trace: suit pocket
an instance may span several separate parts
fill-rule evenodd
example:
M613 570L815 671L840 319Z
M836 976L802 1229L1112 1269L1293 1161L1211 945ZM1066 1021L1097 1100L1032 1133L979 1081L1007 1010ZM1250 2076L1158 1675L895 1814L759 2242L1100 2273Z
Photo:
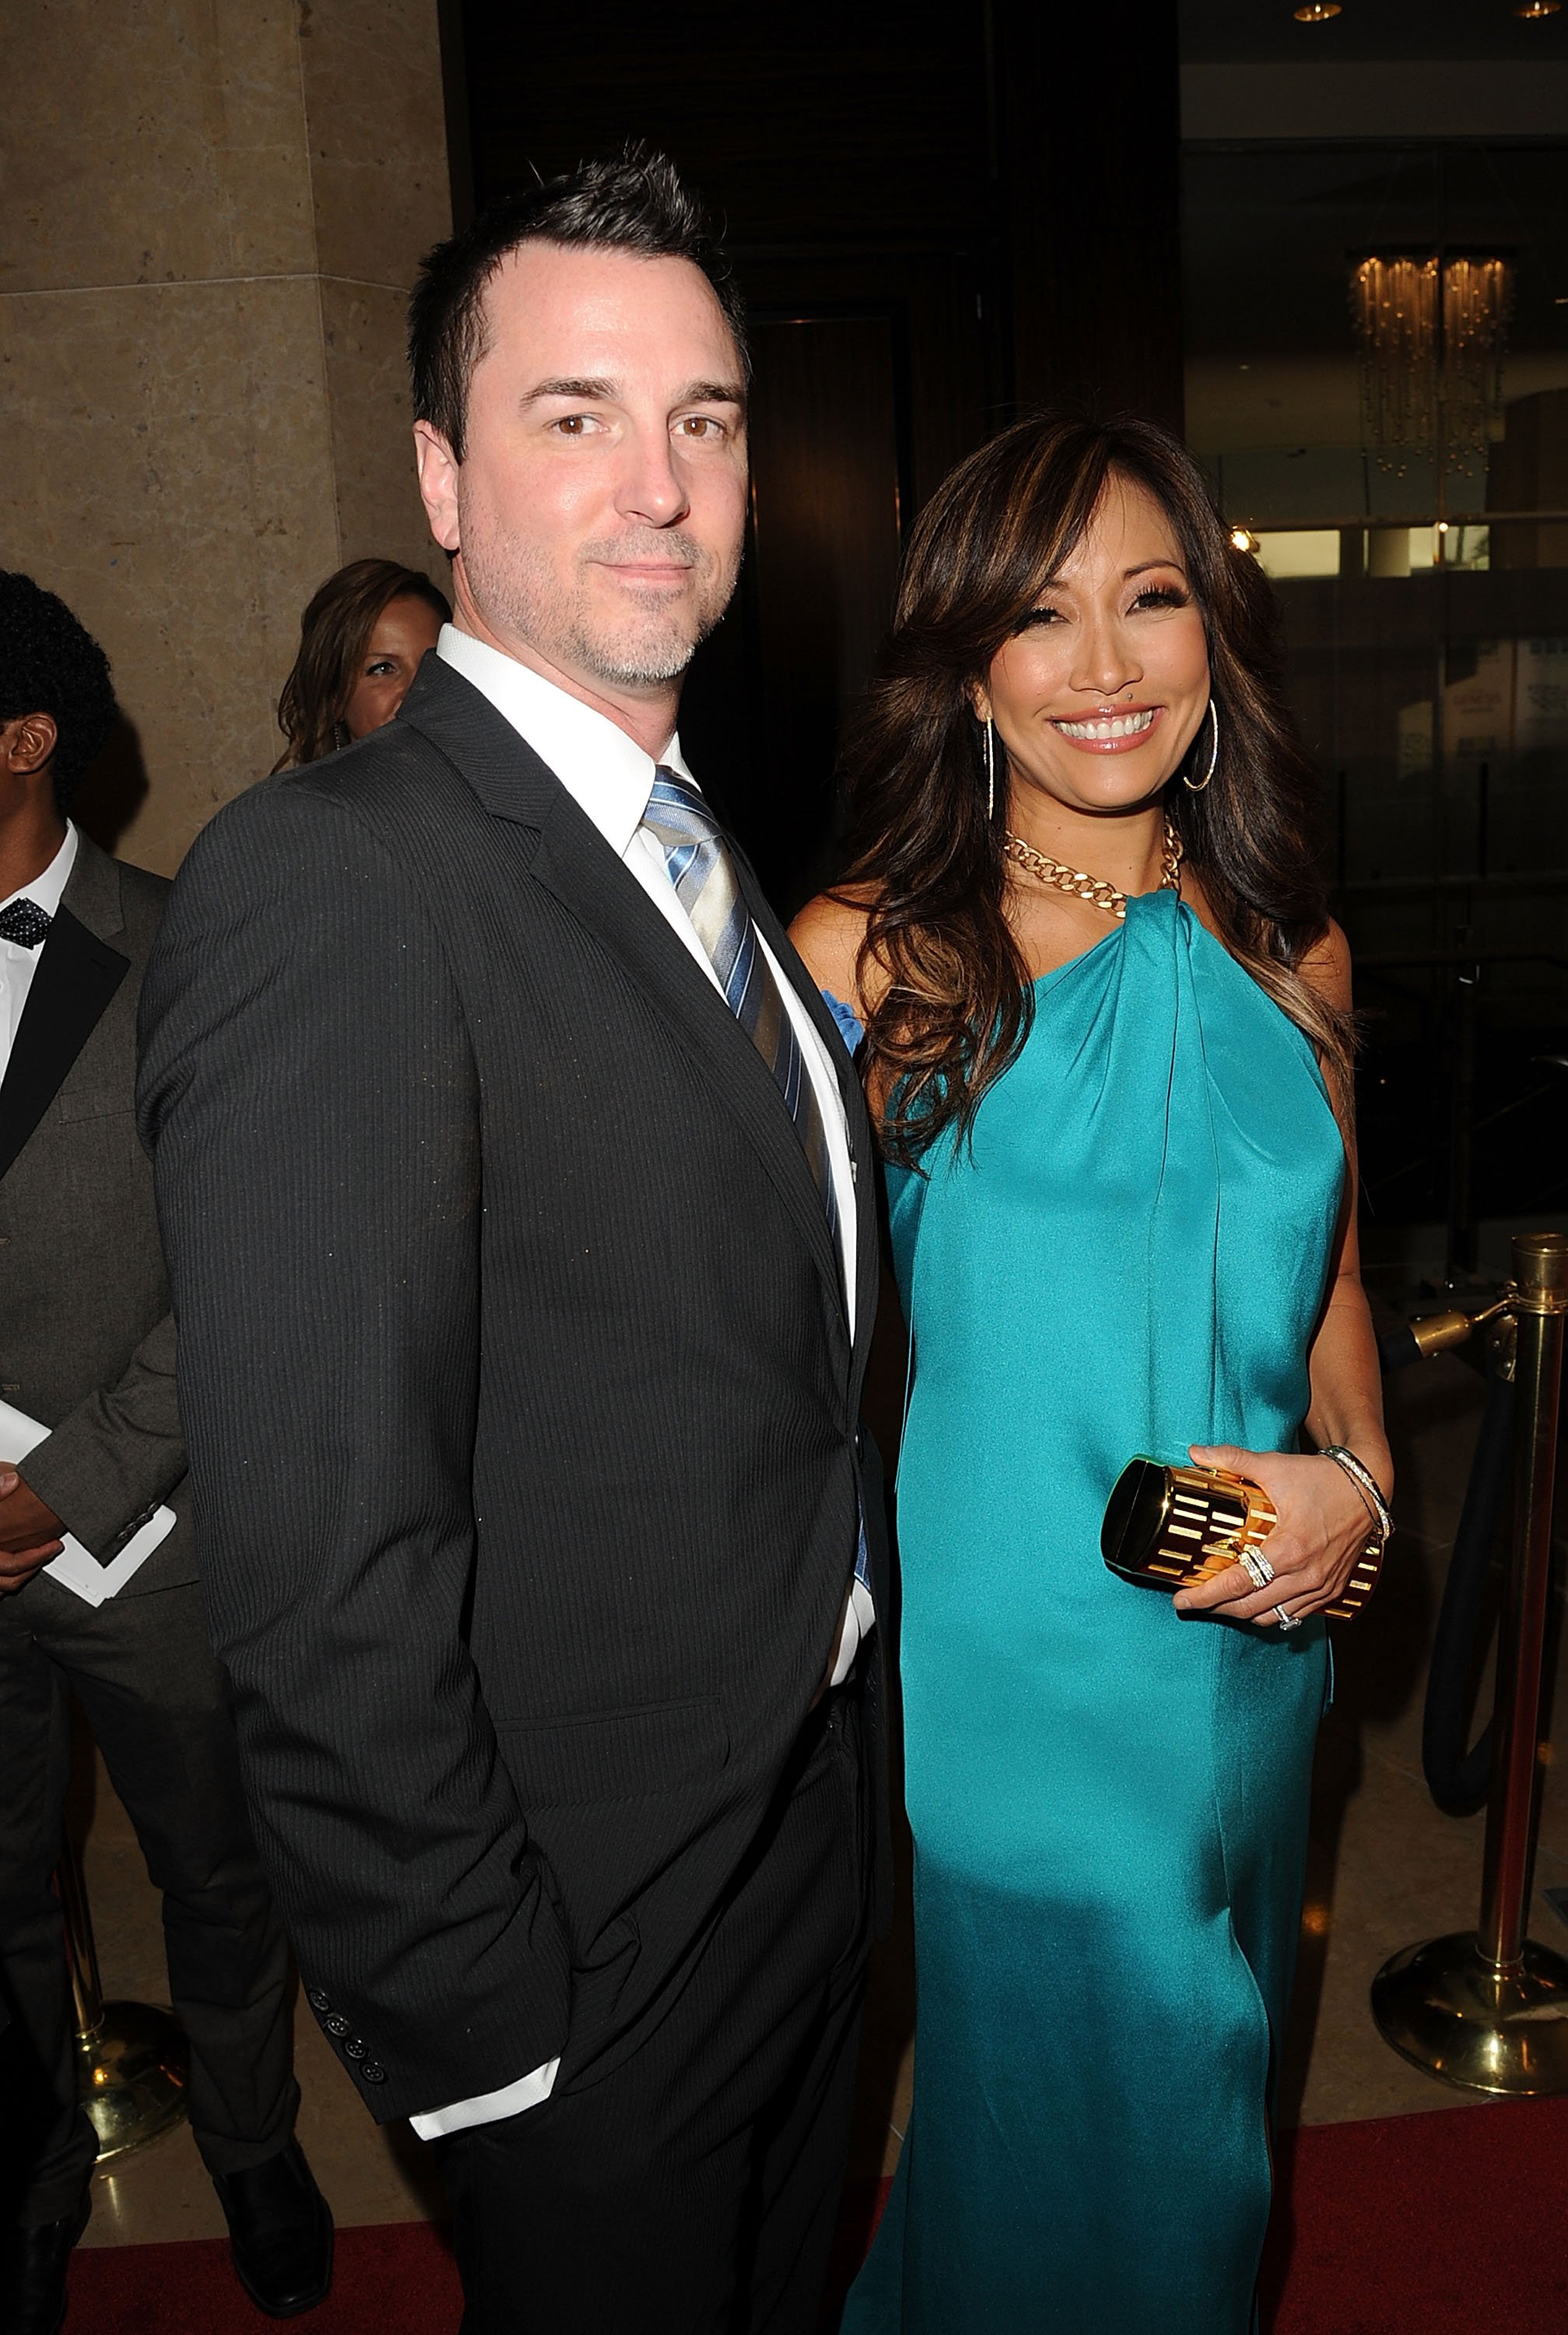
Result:
M666 1794L723 1768L729 1758L729 1735L721 1710L712 1699L700 1698L534 1721L497 1721L497 1731L506 1763L524 1808L559 1807Z
M57 1119L64 1123L77 1123L120 1115L130 1124L134 1122L129 1087L123 1084L112 1087L91 1086L73 1089L68 1081L57 1091L53 1107Z

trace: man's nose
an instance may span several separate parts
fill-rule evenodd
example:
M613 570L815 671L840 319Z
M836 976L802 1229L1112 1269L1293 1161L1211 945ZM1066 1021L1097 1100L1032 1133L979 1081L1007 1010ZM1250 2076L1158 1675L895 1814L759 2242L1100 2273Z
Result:
M662 429L634 434L628 441L625 459L618 480L617 508L623 517L660 527L674 524L685 516L690 501L678 472L667 431Z

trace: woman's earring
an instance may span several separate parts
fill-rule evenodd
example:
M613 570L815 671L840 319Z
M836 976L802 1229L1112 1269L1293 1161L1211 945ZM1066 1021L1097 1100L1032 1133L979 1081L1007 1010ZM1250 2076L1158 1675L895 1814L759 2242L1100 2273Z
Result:
M1195 781L1183 773L1183 783L1192 791L1204 791L1213 779L1217 761L1220 727L1216 702L1211 694L1208 706L1208 714L1212 726L1211 746L1204 778Z
M988 825L994 822L995 778L994 757L994 732L992 717L987 715L984 726L984 753L987 780L987 810Z

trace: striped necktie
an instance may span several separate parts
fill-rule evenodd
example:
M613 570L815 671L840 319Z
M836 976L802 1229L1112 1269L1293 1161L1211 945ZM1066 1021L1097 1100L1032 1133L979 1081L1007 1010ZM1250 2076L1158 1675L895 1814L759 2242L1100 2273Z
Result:
M711 963L727 1002L769 1068L812 1169L837 1252L838 1216L823 1119L789 1015L735 877L734 867L719 826L697 788L664 766L658 766L644 824L659 842L672 883ZM853 1574L869 1595L872 1591L864 1509L858 1513Z
M718 823L696 787L664 766L658 766L644 824L660 843L673 886L711 964L728 1004L769 1068L806 1155L837 1246L837 1212L824 1121L794 1027L736 878L733 863Z

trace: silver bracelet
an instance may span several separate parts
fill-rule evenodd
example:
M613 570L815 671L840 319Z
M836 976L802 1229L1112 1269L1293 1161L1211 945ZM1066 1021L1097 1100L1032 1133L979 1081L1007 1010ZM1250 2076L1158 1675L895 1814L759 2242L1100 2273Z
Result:
M1334 1461L1355 1485L1385 1541L1391 1536L1394 1527L1391 1512L1383 1493L1365 1464L1346 1447L1324 1447L1318 1454Z

